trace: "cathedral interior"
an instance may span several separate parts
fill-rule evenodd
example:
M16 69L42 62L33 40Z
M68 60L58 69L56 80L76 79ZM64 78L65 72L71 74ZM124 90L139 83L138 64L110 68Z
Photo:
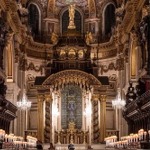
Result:
M36 139L42 143L51 143L56 146L72 143L78 145L96 145L104 143L108 144L106 137L115 136L118 141L123 137L131 134L135 134L142 130L142 136L147 137L144 142L150 147L150 46L150 0L0 0L0 140L6 141L9 134L13 134L17 136L22 137L26 140L30 136ZM5 131L5 139L1 131ZM142 142L139 133L138 140Z

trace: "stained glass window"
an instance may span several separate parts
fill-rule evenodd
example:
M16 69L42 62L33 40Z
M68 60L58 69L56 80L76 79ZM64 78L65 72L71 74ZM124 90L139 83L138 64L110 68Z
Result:
M79 86L70 84L71 85L66 85L64 89L63 89L61 93L62 97L61 104L61 123L62 129L67 129L68 127L69 122L74 122L76 126L77 129L81 129L82 127L82 94L81 90Z

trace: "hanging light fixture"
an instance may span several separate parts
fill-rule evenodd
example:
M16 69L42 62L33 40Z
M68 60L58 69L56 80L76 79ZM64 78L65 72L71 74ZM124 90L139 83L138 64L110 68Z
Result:
M16 103L17 107L21 110L26 110L31 108L31 101L28 101L25 88L26 86L26 79L25 81L26 77L26 72L25 74L26 69L27 65L26 67L27 63L26 53L25 50L22 54L21 59L22 57L22 62L20 63L24 63L23 64L21 68L21 76L22 80L21 85L21 93L22 99Z
M120 109L124 108L125 104L126 104L125 100L121 99L121 91L119 87L118 90L117 96L115 100L112 100L112 105L114 109Z
M28 100L24 89L23 91L23 95L21 100L17 102L17 107L22 110L26 110L31 108L31 102L29 101Z

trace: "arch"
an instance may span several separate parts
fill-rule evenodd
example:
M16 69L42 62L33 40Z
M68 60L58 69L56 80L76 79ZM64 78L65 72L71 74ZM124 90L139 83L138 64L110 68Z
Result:
M42 7L40 10L40 6L33 1L34 2L31 2L29 3L27 8L28 8L29 11L29 7L32 5L34 5L37 9L39 14L39 18L38 23L39 21L38 26L38 30L40 34L41 30L41 24L42 12L41 14Z
M108 8L108 7L112 5L113 7L114 5L114 12L115 12L116 7L114 3L110 1L111 2L108 2L104 5L102 13L102 36L105 37L105 30L106 32L105 23L106 20L105 15L106 11ZM111 23L110 28L111 30L112 25ZM115 13L114 13L114 17L115 17ZM111 18L111 17L110 16L110 18ZM107 18L107 20L108 20L108 19ZM115 23L115 22L114 21L114 23Z
M78 7L76 7L75 10L76 11L80 14L81 18L81 33L83 33L83 15L84 17L82 10ZM61 23L60 28L60 29L62 35L62 19L63 15L67 10L68 12L68 7L66 7L62 9L60 13L60 25Z
M100 112L94 111L95 115L97 112L97 116L90 115L90 118L88 118L88 121L84 120L83 112L87 110L92 110L93 112L93 105L96 111L97 110L99 109L99 103L103 106L106 101L103 100L106 96L100 94L105 93L106 89L96 77L91 74L78 70L64 70L51 75L45 79L43 83L37 86L39 87L36 88L39 88L39 92L42 92L42 95L44 94L43 92L48 93L50 94L52 99L51 102L52 110L56 110L56 114L58 112L62 113L62 108L65 109L69 108L68 109L69 113L68 111L67 115L69 114L70 119L69 121L72 119L76 121L76 116L80 115L81 115L80 122L78 124L78 128L85 131L89 129L89 140L90 142L93 137L95 142L99 142L99 138L100 136L100 141L104 140L105 134L103 133L99 136L98 132L99 132L99 127L101 127L101 131L105 132L105 125L102 123L106 120L104 112L105 108L106 107L101 107ZM56 125L56 129L60 129L61 131L62 126L65 130L68 124L68 120L63 124L61 123L67 118L66 114L61 122L61 118L57 119L60 120L54 124L51 123L52 127L50 131L51 135L49 138L51 138L53 143L54 141L55 132L55 127ZM68 85L72 85L81 89L80 93L82 94L82 98L78 95L80 94L75 94L75 92L70 92L70 96L70 97L61 95L61 93L66 86L70 86ZM79 103L76 103L78 98L79 102L80 100L80 104L82 108L80 112L77 113L73 112L76 107ZM93 131L87 126L91 127L91 122L93 118L96 122L96 125ZM61 105L65 103L63 100L67 98L69 98L67 102L66 101L67 105L63 106ZM43 117L39 117L39 123L43 122L44 118ZM101 104L101 102L97 103L93 104L92 102L94 101L98 102L97 100L102 100ZM56 120L56 115L52 115L52 120ZM98 118L102 115L101 119L102 118L100 122L98 122ZM40 134L38 138L41 138L45 136ZM38 129L38 133L42 130ZM83 100L82 105L81 105L81 100ZM47 109L46 113L50 111ZM69 95L69 94L66 93L65 95ZM45 89L45 91L42 90ZM75 98L75 100L72 99ZM82 110L82 116L81 113ZM95 129L98 128L98 130ZM41 109L40 112L42 111ZM46 116L45 117L47 120Z
M53 89L52 90L58 89L64 87L64 85L69 84L76 84L83 88L83 89L90 90L92 87L97 86L95 87L100 88L102 85L100 81L94 76L91 74L89 74L83 71L77 70L64 70L66 71L61 71L57 73L51 75L44 81L42 85L45 86L51 86L49 87Z

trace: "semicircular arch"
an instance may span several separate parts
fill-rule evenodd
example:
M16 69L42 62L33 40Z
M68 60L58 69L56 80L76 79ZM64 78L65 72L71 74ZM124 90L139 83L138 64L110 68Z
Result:
M84 15L82 10L78 7L76 5L75 10L80 14L81 20L81 33L83 33L83 19ZM68 6L64 8L60 11L60 25L61 23L60 29L62 35L62 20L63 22L62 18L64 13L68 10Z
M67 84L76 84L83 88L87 89L91 89L91 87L95 86L100 87L102 86L101 82L94 76L91 74L89 74L83 71L77 70L64 70L66 71L61 71L57 73L51 75L44 81L42 85L44 86L48 85L54 88L58 89L62 87Z

